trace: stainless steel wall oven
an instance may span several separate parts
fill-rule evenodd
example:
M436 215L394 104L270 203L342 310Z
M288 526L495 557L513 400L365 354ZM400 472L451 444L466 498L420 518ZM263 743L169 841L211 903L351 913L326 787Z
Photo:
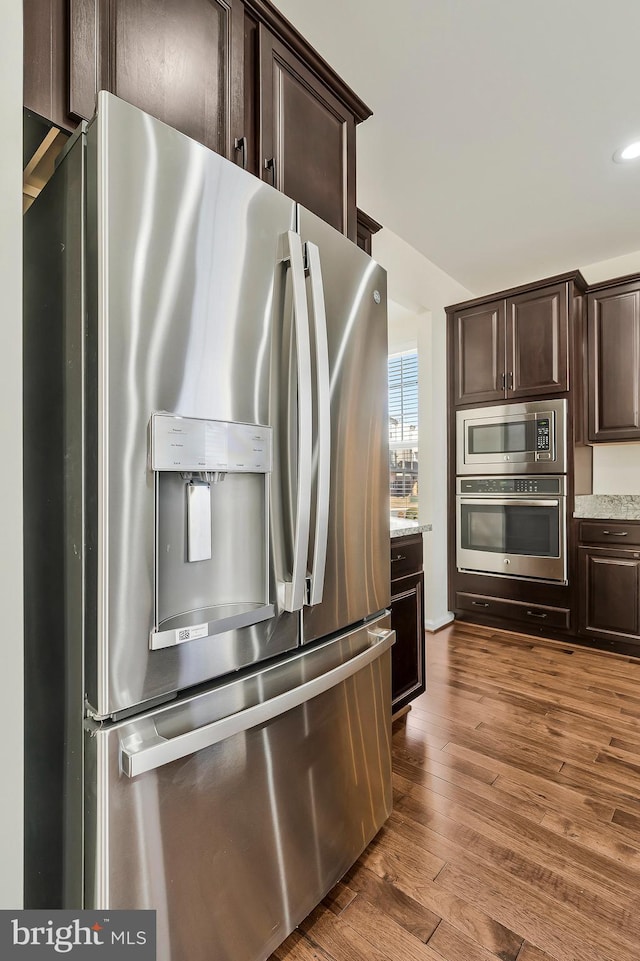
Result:
M457 566L459 570L476 573L507 575L563 583L567 582L566 533L566 478L562 476L523 476L458 478L456 503L457 511Z

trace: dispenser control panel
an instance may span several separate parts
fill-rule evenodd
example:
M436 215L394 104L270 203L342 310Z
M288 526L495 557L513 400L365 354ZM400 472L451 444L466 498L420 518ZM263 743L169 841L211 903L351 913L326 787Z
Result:
M158 471L200 472L235 472L268 473L272 468L272 428L258 425L215 420L181 417L169 414L159 413L153 415L151 421L151 470Z

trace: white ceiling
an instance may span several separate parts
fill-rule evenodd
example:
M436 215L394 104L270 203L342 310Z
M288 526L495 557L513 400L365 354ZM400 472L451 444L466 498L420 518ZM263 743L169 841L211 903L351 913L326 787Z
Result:
M358 129L358 205L470 290L479 293L507 287L640 249L640 161L627 165L612 163L612 152L632 138L640 139L640 0L343 0L275 0L276 5L375 112Z

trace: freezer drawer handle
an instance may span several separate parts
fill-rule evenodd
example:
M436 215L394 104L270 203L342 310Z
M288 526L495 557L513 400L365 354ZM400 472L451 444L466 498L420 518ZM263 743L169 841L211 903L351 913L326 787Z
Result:
M150 722L144 737L135 734L122 740L120 747L120 758L122 773L132 778L202 750L233 736L270 721L338 685L382 656L394 643L396 633L392 630L372 630L368 631L372 642L368 648L342 664L317 677L266 701L173 738L164 738L156 731L154 723Z
M307 242L306 247L309 269L315 353L317 410L317 435L314 459L317 463L315 531L310 589L308 603L314 605L322 602L326 562L329 516L331 460L331 428L329 362L325 303L319 249L315 244Z

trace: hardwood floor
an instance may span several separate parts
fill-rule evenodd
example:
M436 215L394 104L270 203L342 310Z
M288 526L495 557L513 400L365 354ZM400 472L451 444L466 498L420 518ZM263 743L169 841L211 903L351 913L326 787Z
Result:
M273 961L531 961L640 961L640 661L560 643L458 624L428 638L428 690L393 727L394 809L390 819L345 878L272 956Z

